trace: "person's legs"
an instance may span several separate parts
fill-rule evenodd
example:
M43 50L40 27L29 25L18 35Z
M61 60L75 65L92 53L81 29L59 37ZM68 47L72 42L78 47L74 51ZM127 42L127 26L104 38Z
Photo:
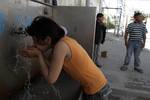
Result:
M132 41L128 41L128 45L125 58L123 66L120 68L120 70L125 71L127 70L127 66L129 65L131 58L134 48L134 42Z
M137 41L135 45L134 52L134 67L135 71L142 73L143 73L143 71L140 67L141 61L140 62L140 57L139 57L141 53L142 49L141 46L141 42Z
M101 61L100 60L100 56L99 51L100 53L100 44L95 44L94 53L94 60L95 64L99 67L102 67Z
M94 62L95 62L97 58L98 46L99 45L95 44L94 49Z
M126 55L124 62L124 65L128 65L130 62L131 58L134 48L134 42L130 41L129 41Z

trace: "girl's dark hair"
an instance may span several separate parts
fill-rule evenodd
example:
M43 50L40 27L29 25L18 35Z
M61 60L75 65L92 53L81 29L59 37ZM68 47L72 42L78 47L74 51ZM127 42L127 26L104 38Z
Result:
M52 40L52 43L53 45L57 43L60 39L61 38L65 35L65 33L63 29L51 19L47 17L43 16L38 16L32 21L31 25L26 28L26 32L31 36L35 37L39 40L43 40L48 36L50 36Z

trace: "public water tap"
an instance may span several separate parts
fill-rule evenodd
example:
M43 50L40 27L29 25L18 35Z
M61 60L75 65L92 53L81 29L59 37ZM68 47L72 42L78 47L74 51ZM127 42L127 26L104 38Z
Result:
M25 34L25 31L23 31L23 27L19 27L15 32L17 34Z
M27 36L28 35L26 31L25 32L25 28L21 27L17 27L19 28L12 28L11 33L11 35L23 35Z

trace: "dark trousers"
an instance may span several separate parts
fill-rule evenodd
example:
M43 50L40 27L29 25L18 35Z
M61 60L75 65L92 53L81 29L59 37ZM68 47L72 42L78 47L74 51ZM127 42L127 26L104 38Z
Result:
M108 84L104 86L101 90L96 93L92 95L88 95L85 93L83 93L82 100L108 100L109 94L111 93L111 89L109 85Z

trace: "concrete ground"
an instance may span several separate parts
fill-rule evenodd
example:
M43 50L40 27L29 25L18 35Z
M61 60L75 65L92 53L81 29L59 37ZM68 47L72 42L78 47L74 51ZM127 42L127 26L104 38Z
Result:
M133 55L131 61L131 62L127 71L124 72L119 70L122 65L123 64L126 51L126 49L124 45L124 41L122 36L117 37L117 36L112 33L107 33L106 38L105 44L101 46L101 50L99 51L107 51L107 57L105 58L100 57L101 62L103 66L102 69L106 75L114 91L113 92L114 95L116 95L116 97L113 96L114 99L109 99L112 100L150 100L150 61L149 62L150 56L150 36L148 33L147 36L147 40L146 45L141 54L141 68L143 68L144 72L143 74L138 73L133 70L134 66L134 62Z

